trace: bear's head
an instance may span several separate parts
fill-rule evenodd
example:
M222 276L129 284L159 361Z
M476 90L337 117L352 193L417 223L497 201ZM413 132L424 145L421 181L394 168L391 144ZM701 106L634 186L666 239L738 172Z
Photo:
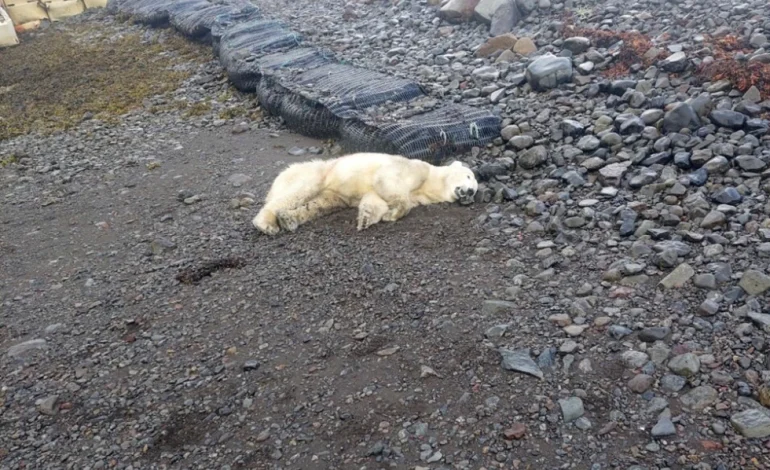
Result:
M478 184L474 174L471 169L467 167L460 162L456 161L447 167L448 171L445 180L445 188L450 194L449 200L452 202L458 201L463 204L471 203L478 189Z

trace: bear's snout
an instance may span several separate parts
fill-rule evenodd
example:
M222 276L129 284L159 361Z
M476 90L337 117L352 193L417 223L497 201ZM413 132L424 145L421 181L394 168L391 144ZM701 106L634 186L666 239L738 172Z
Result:
M454 190L458 200L462 202L466 202L472 199L476 192L475 188L468 188L458 187Z

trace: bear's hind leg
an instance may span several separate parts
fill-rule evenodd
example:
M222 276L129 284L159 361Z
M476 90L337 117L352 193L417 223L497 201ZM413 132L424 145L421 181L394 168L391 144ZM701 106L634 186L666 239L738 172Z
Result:
M371 192L364 195L361 200L358 207L358 217L357 230L360 231L366 229L382 220L383 216L387 213L388 209L387 203L375 193Z
M314 198L296 208L283 211L278 213L278 220L281 226L286 230L292 232L296 230L299 226L312 220L332 213L347 206L345 201L336 194L329 192L323 192Z
M316 197L321 190L323 181L321 162L308 162L303 164L293 166L284 171L277 177L272 186L266 202L252 222L255 227L264 233L270 235L276 235L281 230L281 214L286 211L294 209L305 204L310 200ZM292 224L288 224L290 229Z

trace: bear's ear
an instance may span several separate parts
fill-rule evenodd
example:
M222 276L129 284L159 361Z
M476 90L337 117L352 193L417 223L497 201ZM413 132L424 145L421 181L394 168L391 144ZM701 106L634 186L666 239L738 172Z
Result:
M449 166L452 167L463 167L463 163L462 162L458 160L459 161L455 161Z

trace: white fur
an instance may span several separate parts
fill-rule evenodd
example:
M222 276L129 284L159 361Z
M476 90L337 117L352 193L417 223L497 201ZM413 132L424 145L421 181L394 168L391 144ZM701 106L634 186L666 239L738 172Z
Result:
M264 206L253 220L253 225L265 234L275 235L282 229L292 232L300 225L313 219L347 207L358 207L358 230L363 230L381 221L395 221L407 215L412 208L422 205L450 202L472 197L477 190L478 184L472 171L458 162L445 166L435 166L422 161L409 159L401 156L375 153L357 153L329 160L315 160L291 165L280 173L273 183L267 195Z

